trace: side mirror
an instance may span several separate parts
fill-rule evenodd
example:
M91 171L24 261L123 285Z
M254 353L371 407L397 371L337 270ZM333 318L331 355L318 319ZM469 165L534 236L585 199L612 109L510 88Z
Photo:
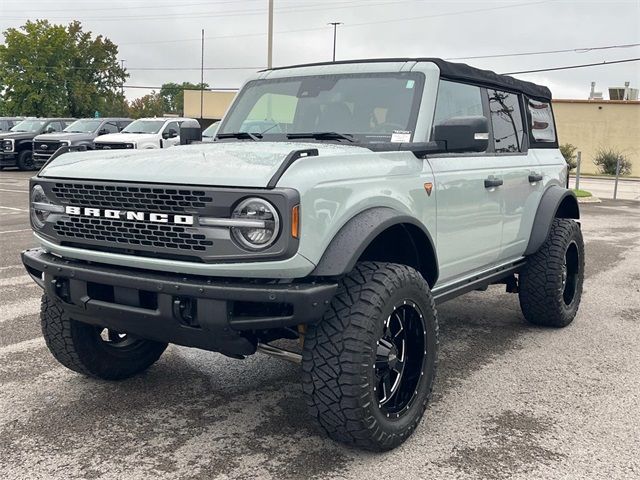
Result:
M483 152L487 150L489 137L489 127L487 118L483 116L461 116L448 119L434 126L433 135L433 140L437 142L443 142L447 152Z
M98 135L105 135L109 133L109 131L105 128L103 128L98 131Z
M53 133L55 132L55 128L53 126L49 126L45 129L44 133Z
M178 136L178 132L174 129L169 129L162 134L162 137L165 139L174 138Z

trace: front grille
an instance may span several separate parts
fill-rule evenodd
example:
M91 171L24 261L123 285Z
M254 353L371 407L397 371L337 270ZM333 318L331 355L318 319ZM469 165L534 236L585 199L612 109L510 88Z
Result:
M62 240L71 242L79 240L109 242L119 246L129 246L133 248L143 246L171 250L177 252L203 252L214 243L195 228L170 225L162 225L146 222L130 222L118 220L83 217L62 216L54 226L54 230Z
M100 150L123 149L132 149L134 144L129 143L101 142L97 142L93 144L95 150Z
M105 208L113 209L180 213L189 212L209 206L214 199L204 191L200 190L135 186L82 184L68 183L54 183L52 191L61 203L86 207Z
M51 156L62 144L58 141L34 141L34 153L38 155L47 156Z

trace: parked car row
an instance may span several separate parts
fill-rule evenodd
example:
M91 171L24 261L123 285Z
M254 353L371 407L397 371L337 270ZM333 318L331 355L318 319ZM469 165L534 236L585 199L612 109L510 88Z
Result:
M0 121L0 126L5 125L5 129L0 129L0 169L7 167L17 167L22 170L40 169L59 148L67 146L83 146L89 149L101 150L118 149L150 149L171 147L180 143L180 125L189 118L145 118L134 120L127 118L87 118L83 119L57 118L30 118L2 117Z

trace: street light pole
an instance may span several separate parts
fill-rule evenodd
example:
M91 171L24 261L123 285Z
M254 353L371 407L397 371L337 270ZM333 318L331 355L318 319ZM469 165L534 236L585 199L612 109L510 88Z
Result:
M269 0L268 5L268 37L267 68L270 69L272 68L273 32L273 0Z
M203 107L204 99L203 101L204 81L204 51L205 35L205 31L206 30L202 29L201 34L201 67L200 102L200 119L203 120Z
M333 62L335 62L336 58L336 44L337 26L342 24L342 22L331 22L327 25L332 25L334 30L333 35Z

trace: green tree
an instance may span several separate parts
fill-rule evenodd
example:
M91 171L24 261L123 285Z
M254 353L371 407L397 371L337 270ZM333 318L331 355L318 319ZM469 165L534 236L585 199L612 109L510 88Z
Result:
M112 41L100 35L94 38L91 32L83 31L80 22L75 21L66 26L50 24L47 20L27 21L21 28L9 28L4 33L5 43L0 46L0 82L5 114L43 116L67 116L80 117L93 116L96 110L102 112L110 109L115 104L122 107L121 87L128 75L117 60L118 48Z
M165 112L164 102L161 96L157 92L153 91L151 93L133 100L129 106L129 113L134 118L149 117L162 116Z
M560 150L567 164L570 172L577 167L577 156L576 152L578 147L568 143L560 145Z
M195 84L188 82L183 82L181 84L170 82L172 83L166 83L162 85L159 93L164 103L165 113L173 113L183 115L184 103L184 89L193 90L200 90L202 84L202 88L206 89L210 86L206 83L200 84L201 83Z

